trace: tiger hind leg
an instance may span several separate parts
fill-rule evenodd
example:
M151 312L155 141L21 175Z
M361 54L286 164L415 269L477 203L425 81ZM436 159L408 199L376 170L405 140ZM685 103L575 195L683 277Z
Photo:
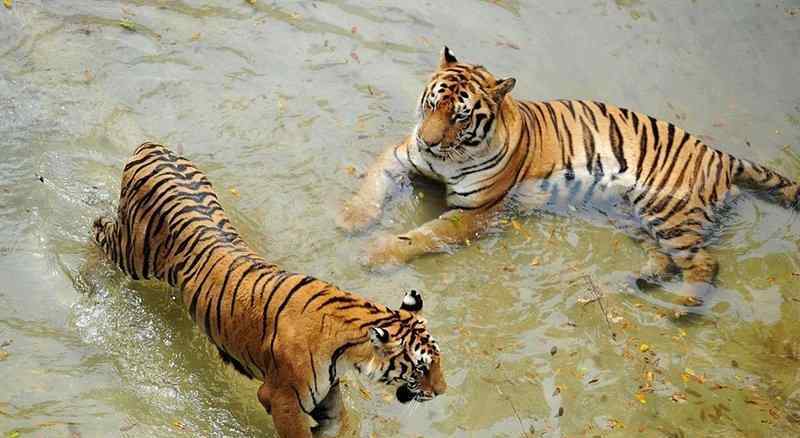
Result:
M641 245L647 258L646 262L635 276L635 283L641 290L655 283L667 281L674 277L680 271L670 256L664 252L652 238L641 233L641 236L634 237Z
M638 271L634 271L627 275L627 282L633 287L643 291L661 282L667 281L674 277L679 271L672 259L644 229L638 228L618 226L618 229L623 232L632 240L641 246L645 253L646 259L645 263Z
M683 286L680 300L680 304L691 307L703 305L705 298L713 288L713 283L716 277L718 270L718 263L714 257L709 254L707 250L698 247L693 249L686 254L682 254L677 256L673 256L673 260L683 273Z
M676 303L687 307L698 307L703 305L705 299L712 290L718 269L718 264L714 257L704 248L706 241L706 235L705 231L708 227L700 222L693 219L692 225L685 226L667 227L656 231L656 236L660 236L659 245L664 253L668 255L683 277L683 283L680 294Z

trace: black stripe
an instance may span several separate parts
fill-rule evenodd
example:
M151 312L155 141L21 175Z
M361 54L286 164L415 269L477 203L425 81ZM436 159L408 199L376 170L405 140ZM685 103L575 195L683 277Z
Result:
M648 140L647 131L643 126L642 133L640 139L640 147L638 160L637 165L635 180L638 184L643 168L644 161L647 154L648 149Z
M595 114L594 113L592 108L584 101L578 101L578 103L582 106L583 110L583 113L589 117L596 132L598 130L598 126Z
M272 336L270 344L270 350L273 361L274 362L277 370L277 363L274 349L274 345L277 338L278 331L278 325L281 314L294 294L303 287L316 280L314 278L309 276L305 276L298 283L297 282L287 294L275 313L274 320L274 324Z
M586 163L587 171L591 174L593 170L592 167L592 163L595 152L595 143L593 135L589 128L583 119L581 119L581 123L583 132L583 139L584 149L586 157Z
M624 153L624 147L622 135L614 116L613 115L609 117L610 123L609 131L611 147L614 155L619 165L619 169L618 173L624 173L628 169Z
M272 299L278 293L279 289L284 282L293 276L293 274L289 274L283 271L279 271L274 274L273 278L279 276L280 278L276 283L271 289L270 294L264 306L262 316L263 325L262 329L261 340L261 344L266 339L267 330L269 306ZM265 289L269 283L266 283L264 287Z

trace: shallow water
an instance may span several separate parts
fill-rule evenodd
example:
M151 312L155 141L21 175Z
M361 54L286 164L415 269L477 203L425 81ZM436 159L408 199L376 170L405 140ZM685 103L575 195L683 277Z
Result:
M517 219L507 230L452 254L424 258L394 272L368 272L357 261L369 236L346 237L333 228L335 207L358 187L360 174L384 146L402 137L413 123L413 105L445 42L464 60L483 64L499 75L517 77L516 97L600 99L673 121L724 150L768 164L793 178L800 178L800 1L645 1L541 2L508 0L423 2L312 1L257 2L20 0L0 12L0 354L0 433L9 436L271 436L272 424L255 399L256 386L223 365L181 307L177 293L157 283L132 283L101 259L88 240L91 219L114 208L122 165L138 142L157 139L179 150L208 172L236 226L267 258L289 269L313 274L387 304L398 305L403 291L414 286L426 294L426 316L444 348L449 391L432 402L410 407L388 400L390 391L350 377L346 397L359 436L621 436L642 432L644 436L790 436L800 434L800 261L798 216L744 196L719 234L715 253L722 262L718 288L704 317L676 324L662 306L676 285L645 295L624 288L624 278L645 261L641 249L617 231L574 217L535 215ZM377 232L405 230L435 216L443 206L439 188L426 186L394 203ZM587 275L603 294L602 302L582 303L588 294Z

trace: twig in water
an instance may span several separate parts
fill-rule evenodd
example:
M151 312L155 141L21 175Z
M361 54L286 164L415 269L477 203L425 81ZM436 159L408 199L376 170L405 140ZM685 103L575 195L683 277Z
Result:
M592 279L590 275L586 275L582 276L587 283L591 293L593 301L597 301L600 307L608 328L611 335L612 339L616 340L616 335L612 330L608 316L603 303L603 294L595 284Z
M497 390L500 395L508 401L510 405L514 415L520 425L522 432L522 436L526 438L529 437L527 433L520 417L511 398L504 394L502 390L500 389L499 385L495 385Z

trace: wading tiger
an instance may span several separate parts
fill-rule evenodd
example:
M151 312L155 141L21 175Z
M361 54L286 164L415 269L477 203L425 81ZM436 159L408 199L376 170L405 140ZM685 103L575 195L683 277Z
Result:
M256 395L271 416L280 437L309 437L336 433L344 422L345 409L341 400L339 379L343 372L352 369L382 383L398 386L396 397L402 402L429 400L445 391L446 385L442 372L439 346L426 327L426 322L418 313L422 307L422 296L415 291L407 293L399 310L393 310L310 276L285 272L253 252L241 238L227 217L207 177L190 162L158 144L143 143L124 167L117 219L99 217L93 224L93 238L112 261L134 279L157 278L178 288L192 318L218 349L222 359L247 377L263 381Z
M683 281L678 303L687 306L701 306L715 279L718 263L706 249L710 232L719 221L720 211L741 187L788 208L798 210L798 185L774 171L707 146L701 140L675 125L629 110L594 101L564 100L540 102L514 100L509 93L515 86L515 78L497 79L481 65L461 64L445 46L438 69L423 90L417 105L418 121L411 134L400 143L387 148L368 171L359 192L342 207L337 218L338 225L349 233L364 230L378 219L389 196L413 174L444 183L448 210L438 218L402 235L376 239L367 252L370 265L405 262L422 254L444 251L475 238L497 225L497 215L520 209L566 213L565 206L600 213L644 245L649 261L634 277L639 286L682 273ZM686 313L687 307L680 306L678 313Z

